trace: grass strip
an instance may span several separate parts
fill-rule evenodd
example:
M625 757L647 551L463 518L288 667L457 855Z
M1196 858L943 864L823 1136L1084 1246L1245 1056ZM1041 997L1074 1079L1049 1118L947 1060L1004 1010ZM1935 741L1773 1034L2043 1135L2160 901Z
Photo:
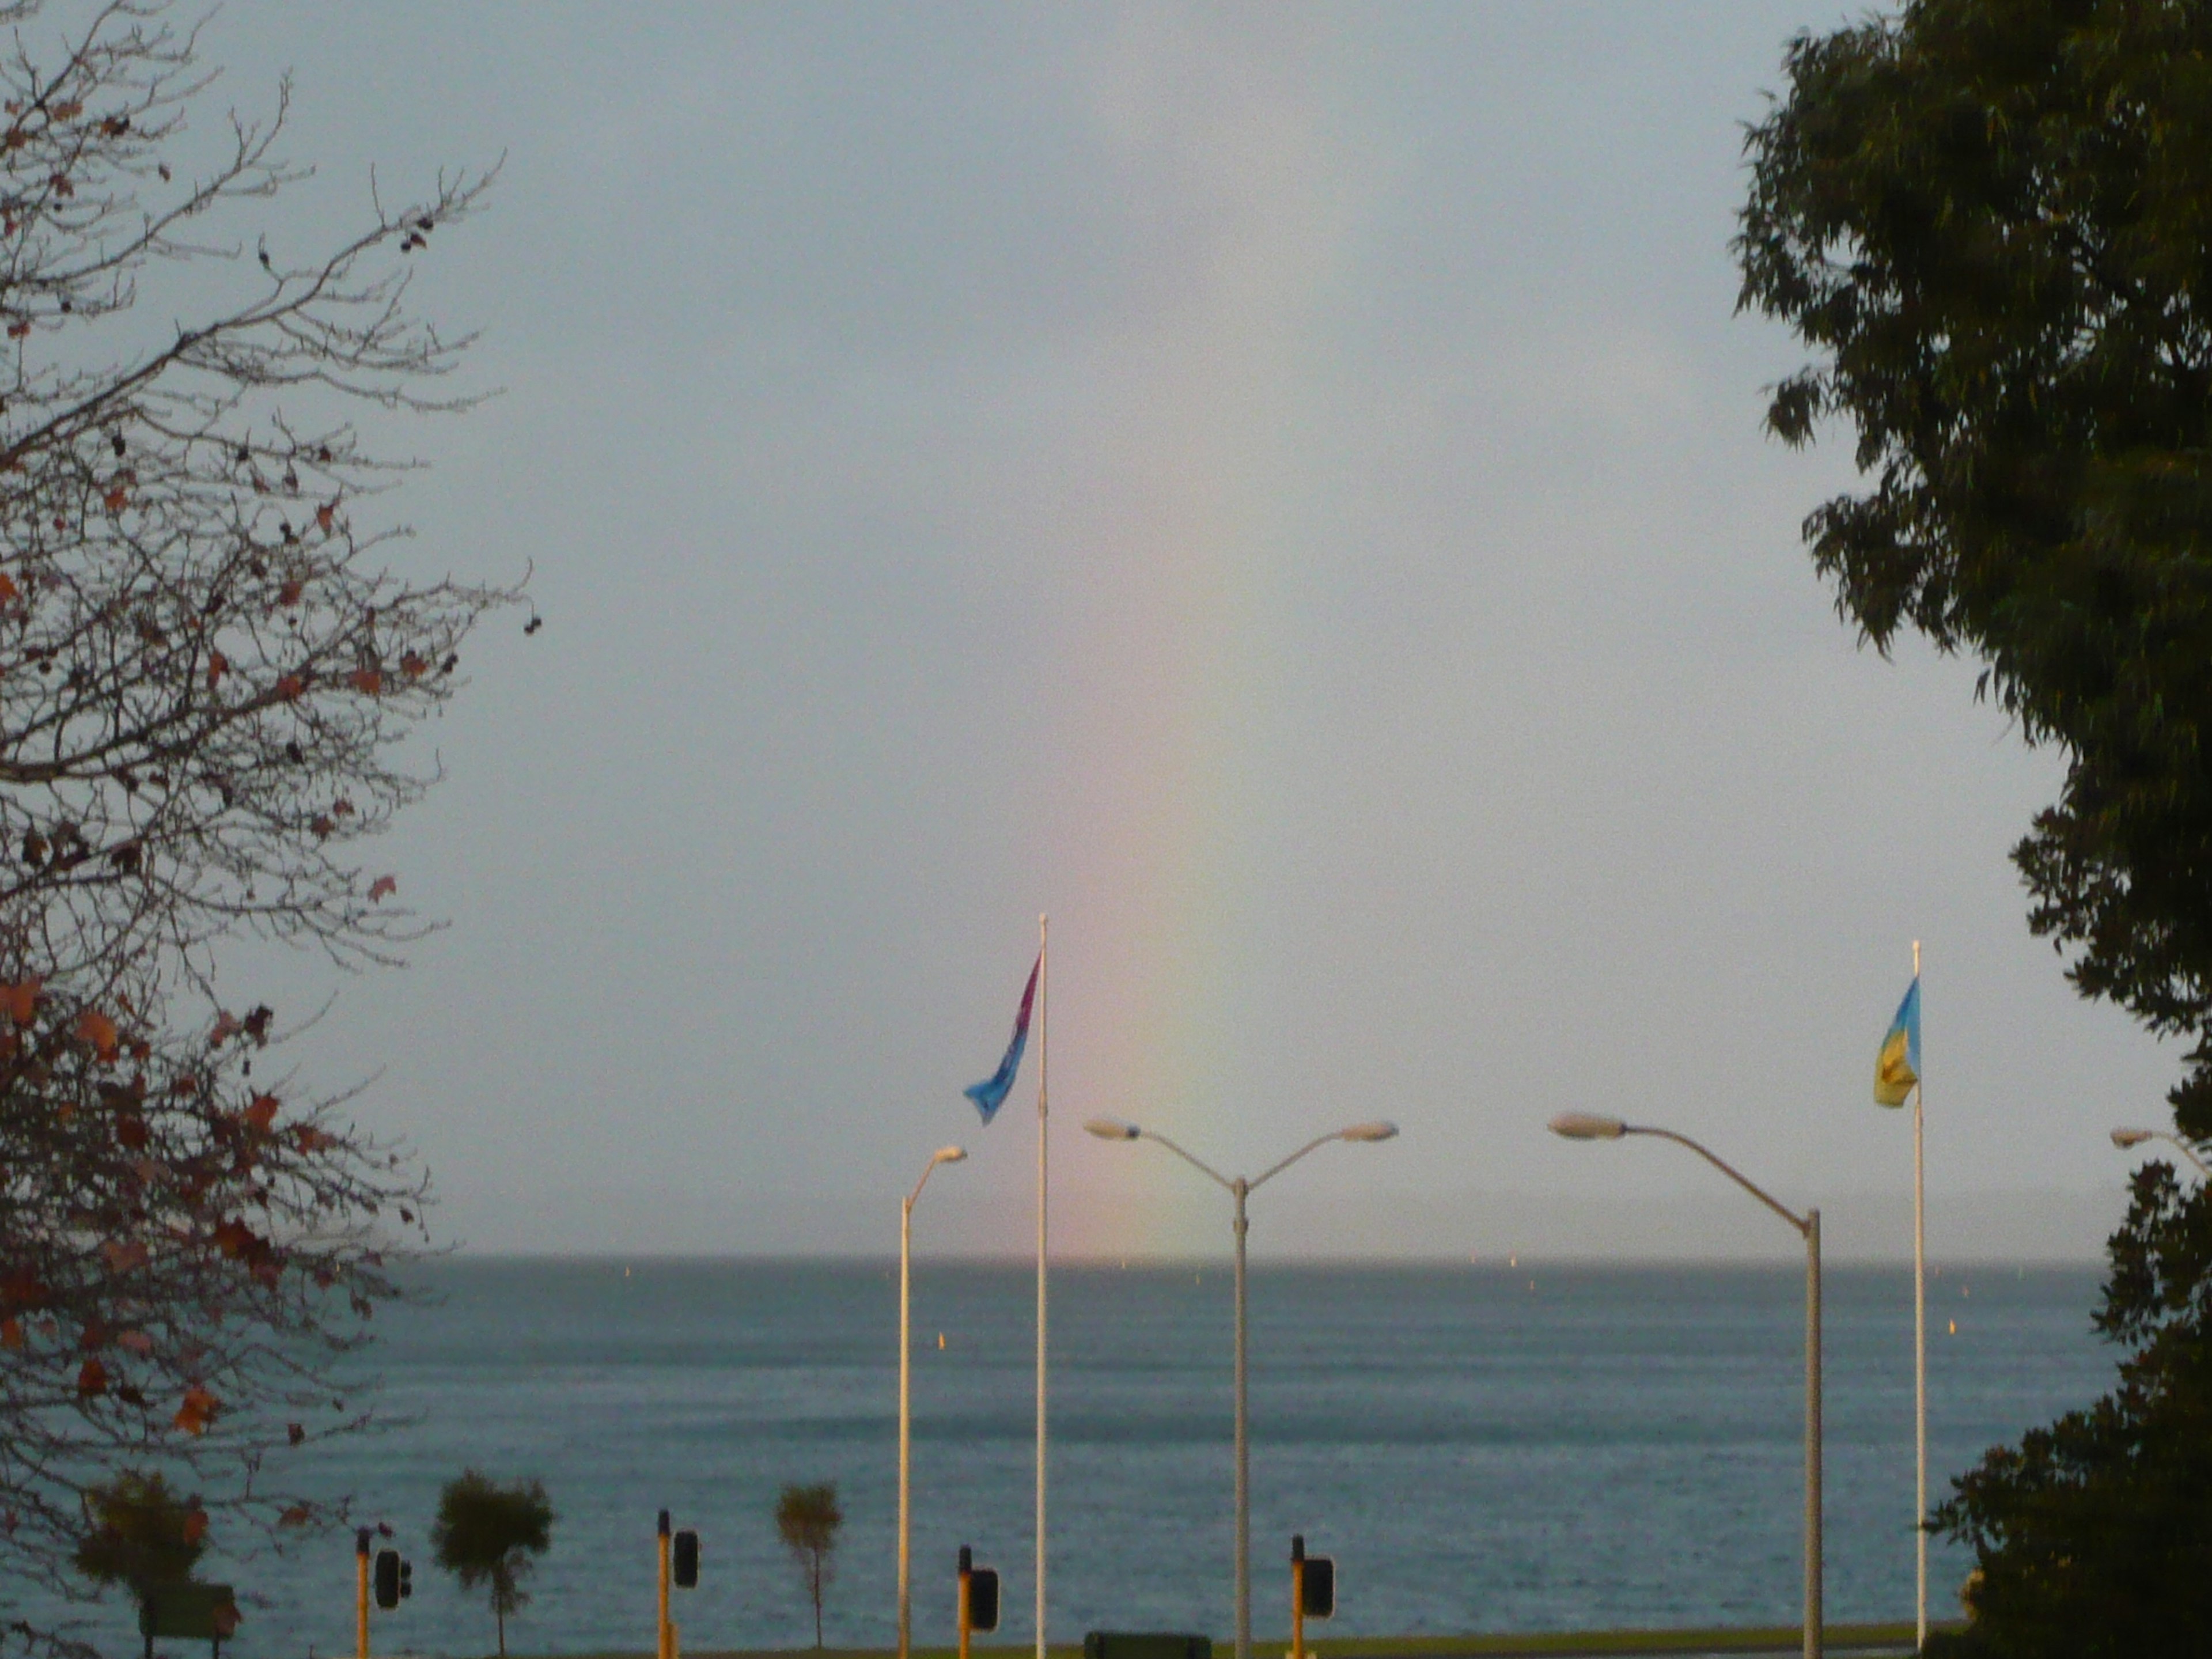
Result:
M1753 1627L1676 1628L1328 1639L1307 1642L1307 1659L1613 1659L1617 1656L1781 1654L1798 1652L1802 1645L1799 1626ZM1829 1653L1913 1651L1915 1628L1911 1621L1876 1624L1831 1624L1825 1628L1825 1647ZM895 1649L805 1649L687 1650L684 1659L894 1659ZM973 1659L1024 1659L1034 1653L1034 1646L976 1644L972 1646ZM1279 1659L1288 1650L1286 1637L1254 1641L1255 1659ZM911 1659L957 1659L955 1648L916 1646ZM562 1656L566 1659L652 1659L648 1652L636 1651ZM1084 1659L1081 1644L1054 1644L1047 1659ZM1233 1643L1215 1640L1215 1659L1225 1659L1233 1650ZM1933 1629L1957 1629L1955 1622L1933 1626Z

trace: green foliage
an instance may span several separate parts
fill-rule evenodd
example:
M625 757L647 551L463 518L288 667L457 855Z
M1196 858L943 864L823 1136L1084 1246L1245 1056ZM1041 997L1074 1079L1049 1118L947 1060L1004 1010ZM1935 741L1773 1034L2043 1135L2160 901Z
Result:
M1931 1638L1930 1659L2145 1659L2203 1653L2212 1623L2212 1205L2202 1189L2185 1195L2168 1165L2154 1163L2137 1172L2130 1216L2112 1243L2112 1273L2095 1323L2105 1336L2130 1348L2112 1395L1985 1456L1936 1514L1936 1527L1976 1549L1979 1571L1971 1595L1973 1620L1963 1633Z
M88 1526L74 1554L76 1570L97 1584L125 1584L142 1601L152 1589L187 1582L204 1547L208 1518L197 1498L173 1494L162 1474L126 1471L107 1484L92 1488L84 1498Z
M487 1586L497 1629L498 1651L504 1656L504 1620L530 1600L519 1582L550 1546L551 1526L556 1517L541 1481L533 1480L502 1487L480 1471L471 1468L443 1487L431 1538L436 1564L454 1576L464 1591Z
M1788 321L1816 361L1773 390L1769 427L1796 445L1831 417L1853 424L1864 489L1825 503L1804 526L1817 568L1835 584L1840 613L1885 652L1905 627L1985 664L1982 684L2033 742L2061 744L2069 763L2063 792L2014 852L2032 896L2031 927L2066 954L2077 988L2124 1006L2156 1032L2192 1040L2190 1071L2171 1097L2185 1133L2212 1137L2212 8L2202 0L1915 0L1891 16L1791 43L1788 94L1747 137L1753 182L1737 243L1744 305Z
M1788 321L1816 361L1773 390L1769 427L1794 445L1833 418L1853 425L1863 488L1816 509L1804 533L1843 616L1885 653L1903 629L1983 662L1982 684L2033 743L2059 744L2069 762L2063 788L2013 854L2031 895L2030 927L2064 954L2075 986L2195 1046L2170 1100L2185 1135L2212 1139L2212 0L1911 0L1895 15L1791 44L1788 94L1747 137L1753 181L1737 242L1744 305ZM2212 1616L2212 1206L2157 1165L2138 1175L2130 1218L2114 1238L2099 1330L2129 1350L2112 1395L1985 1455L1932 1521L1978 1553L1966 1631L1930 1641L1930 1653L2027 1659L2142 1659L2204 1652Z
M779 1536L791 1555L810 1596L815 1619L817 1649L823 1646L823 1611L825 1590L834 1573L834 1553L843 1519L834 1482L811 1486L786 1485L780 1494L775 1517Z

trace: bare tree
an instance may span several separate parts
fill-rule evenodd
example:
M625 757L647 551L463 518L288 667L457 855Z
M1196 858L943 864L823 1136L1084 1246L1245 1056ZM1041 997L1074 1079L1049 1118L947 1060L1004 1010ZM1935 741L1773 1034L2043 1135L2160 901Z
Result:
M348 967L387 963L424 928L362 847L437 776L406 752L409 737L454 694L462 641L513 589L402 580L377 561L396 529L372 516L377 496L416 463L371 453L352 420L465 408L441 386L467 344L413 319L404 305L412 262L481 201L484 175L442 179L425 201L395 208L370 191L357 232L307 258L285 253L279 199L306 175L278 155L289 88L262 120L231 114L212 151L191 125L211 102L196 34L150 0L114 0L58 36L33 3L0 4L0 1632L31 1646L68 1644L22 1611L19 1590L82 1595L69 1571L94 1492L126 1466L188 1473L205 1503L273 1531L326 1520L283 1477L283 1449L362 1420L332 1380L379 1299L392 1296L390 1226L416 1227L427 1181L403 1152L360 1133L335 1100L252 1073L274 1036L272 1008L220 982L223 945L249 937L304 945Z

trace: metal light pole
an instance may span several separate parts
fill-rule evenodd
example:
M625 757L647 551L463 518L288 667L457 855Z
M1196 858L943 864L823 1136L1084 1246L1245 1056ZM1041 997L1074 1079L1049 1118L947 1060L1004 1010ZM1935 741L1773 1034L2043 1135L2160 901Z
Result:
M911 1224L912 1211L931 1173L938 1165L965 1160L964 1148L948 1145L934 1153L902 1206L900 1273L900 1340L898 1426L897 1620L899 1659L908 1659L910 1643L910 1357L909 1301Z
M1250 1659L1250 1605L1247 1339L1248 1320L1246 1261L1247 1199L1250 1192L1311 1152L1331 1142L1376 1142L1394 1138L1398 1132L1394 1123L1380 1121L1354 1125L1315 1139L1252 1179L1224 1176L1162 1134L1115 1120L1096 1118L1085 1122L1086 1132L1100 1139L1121 1141L1151 1140L1165 1147L1231 1193L1234 1201L1235 1275L1235 1439L1236 1659Z
M2162 1140L2177 1149L2196 1167L2201 1176L2212 1179L2212 1169L2186 1141L2166 1132L2141 1128L2122 1127L2111 1131L2111 1139L2117 1148L2130 1149L2152 1139Z
M1548 1126L1553 1133L1575 1140L1607 1140L1642 1134L1675 1142L1705 1159L1798 1231L1805 1241L1807 1252L1805 1369L1803 1628L1803 1659L1821 1659L1824 1645L1822 1502L1821 1253L1820 1211L1811 1207L1800 1217L1699 1143L1664 1128L1629 1125L1616 1118L1569 1112L1554 1117Z

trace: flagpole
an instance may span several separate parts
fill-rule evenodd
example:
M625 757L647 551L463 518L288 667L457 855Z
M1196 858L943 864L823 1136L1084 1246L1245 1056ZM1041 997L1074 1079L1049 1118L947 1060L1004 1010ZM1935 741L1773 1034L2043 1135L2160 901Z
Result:
M1048 1164L1047 1150L1048 1057L1048 917L1041 914L1039 968L1039 1064L1037 1167L1035 1552L1035 1659L1047 1659L1048 1285Z
M1916 1077L1914 1090L1914 1222L1916 1454L1917 1643L1923 1650L1928 1639L1928 1535L1925 1526L1928 1506L1927 1473L1926 1336L1923 1160L1923 1155L1924 1083ZM1913 981L1917 988L1921 974L1921 944L1913 941Z

